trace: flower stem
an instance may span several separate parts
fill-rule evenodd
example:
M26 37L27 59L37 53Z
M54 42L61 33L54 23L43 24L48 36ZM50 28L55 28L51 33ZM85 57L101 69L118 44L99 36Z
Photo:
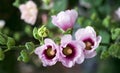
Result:
M9 48L6 47L8 46L0 46L2 48L8 48L3 51L6 52L12 50L21 50L26 48L25 45L20 45L18 46L12 46L9 50ZM35 45L35 47L38 47L40 45ZM32 52L31 51L31 53L32 53Z

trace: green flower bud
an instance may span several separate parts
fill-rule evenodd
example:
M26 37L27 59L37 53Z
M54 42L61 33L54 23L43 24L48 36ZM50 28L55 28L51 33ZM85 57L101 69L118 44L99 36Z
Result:
M49 32L47 28L43 25L42 27L38 29L38 35L41 37L47 37Z

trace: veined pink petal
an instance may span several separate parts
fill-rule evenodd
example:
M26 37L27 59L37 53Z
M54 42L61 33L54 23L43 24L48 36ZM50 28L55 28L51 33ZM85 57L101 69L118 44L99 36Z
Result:
M37 14L38 12L36 4L32 1L29 1L24 4L21 4L19 7L19 9L21 13L21 19L22 19L27 23L32 24L30 25L34 25L37 18Z
M77 30L75 34L75 37L77 41L81 41L85 43L86 47L87 48L84 48L85 59L86 58L91 58L95 56L96 54L95 50L99 45L99 44L101 41L101 36L97 36L95 30L90 26L85 27L87 28L82 28Z
M95 50L91 52L87 51L84 52L85 58L92 58L96 56L96 51Z
M74 25L77 18L78 14L75 10L65 10L67 11L62 11L59 13L57 13L59 14L55 16L54 14L52 17L52 23L56 26L58 27L64 31L69 30L67 29L73 28Z
M48 38L44 40L45 44L41 46L36 48L35 50L35 54L38 55L38 56L41 60L43 64L43 66L51 66L55 64L56 64L57 60L58 62L59 54L59 49L58 45L55 44L53 40L52 42L52 40ZM52 52L52 53L51 54L51 52Z
M72 39L71 35L64 35L61 39L60 51L59 49L60 53L59 61L62 62L62 63L64 66L69 68L75 65L75 63L80 64L84 61L84 57L83 48L85 48L84 45L85 47L84 43L79 41L80 42L73 40Z
M61 37L61 44L64 43L70 43L68 42L72 41L72 37L69 33L68 35L63 35L65 36Z

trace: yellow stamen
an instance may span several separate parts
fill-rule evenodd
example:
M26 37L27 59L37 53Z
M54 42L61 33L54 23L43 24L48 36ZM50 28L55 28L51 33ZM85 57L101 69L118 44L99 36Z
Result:
M48 48L46 52L47 52L47 56L54 56L55 55L55 51L53 50L51 49L53 48Z
M63 49L63 54L69 56L67 55L71 55L73 51L72 50L70 47L67 47Z
M92 43L88 42L85 42L86 46L85 50L86 49L87 50L91 50L92 48L91 49Z

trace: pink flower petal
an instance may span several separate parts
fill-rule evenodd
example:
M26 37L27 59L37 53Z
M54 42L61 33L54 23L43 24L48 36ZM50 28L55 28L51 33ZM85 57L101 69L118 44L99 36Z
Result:
M72 39L71 35L64 35L61 39L60 52L60 54L59 61L63 63L62 64L66 67L70 68L70 67L74 66L75 63L80 64L84 61L84 57L83 48L85 48L85 47L84 43L79 41L80 42L73 40ZM66 47L70 47L72 50L72 54L70 55L65 55L63 51L64 47L65 49Z
M57 60L58 62L59 54L59 49L58 45L55 44L51 39L47 38L46 40L45 38L45 44L41 46L36 48L35 50L35 54L39 56L38 57L42 60L41 61L43 64L43 66L51 66L55 64L56 64ZM55 51L55 53L56 51L55 56L52 57L52 58L47 55L45 51L50 48L48 48L50 45L51 49Z
M99 46L99 43L101 42L101 36L98 36L97 38L95 30L91 26L88 26L86 28L81 28L81 29L79 29L76 31L76 33L75 33L75 37L77 41L83 41L86 44L86 42L90 42L92 45L90 50L87 50L86 48L84 48L85 58L91 58L94 57L96 54L95 50ZM85 42L85 41L87 41Z
M19 7L19 9L21 13L21 19L22 19L27 23L32 24L30 25L34 25L37 18L37 14L38 12L36 4L32 1L29 1L24 4L21 4Z
M74 10L69 10L65 11L61 11L58 15L54 16L56 15L52 16L52 23L56 26L63 30L64 31L69 30L67 29L73 28L73 26L75 23L76 19L78 15L78 13Z

